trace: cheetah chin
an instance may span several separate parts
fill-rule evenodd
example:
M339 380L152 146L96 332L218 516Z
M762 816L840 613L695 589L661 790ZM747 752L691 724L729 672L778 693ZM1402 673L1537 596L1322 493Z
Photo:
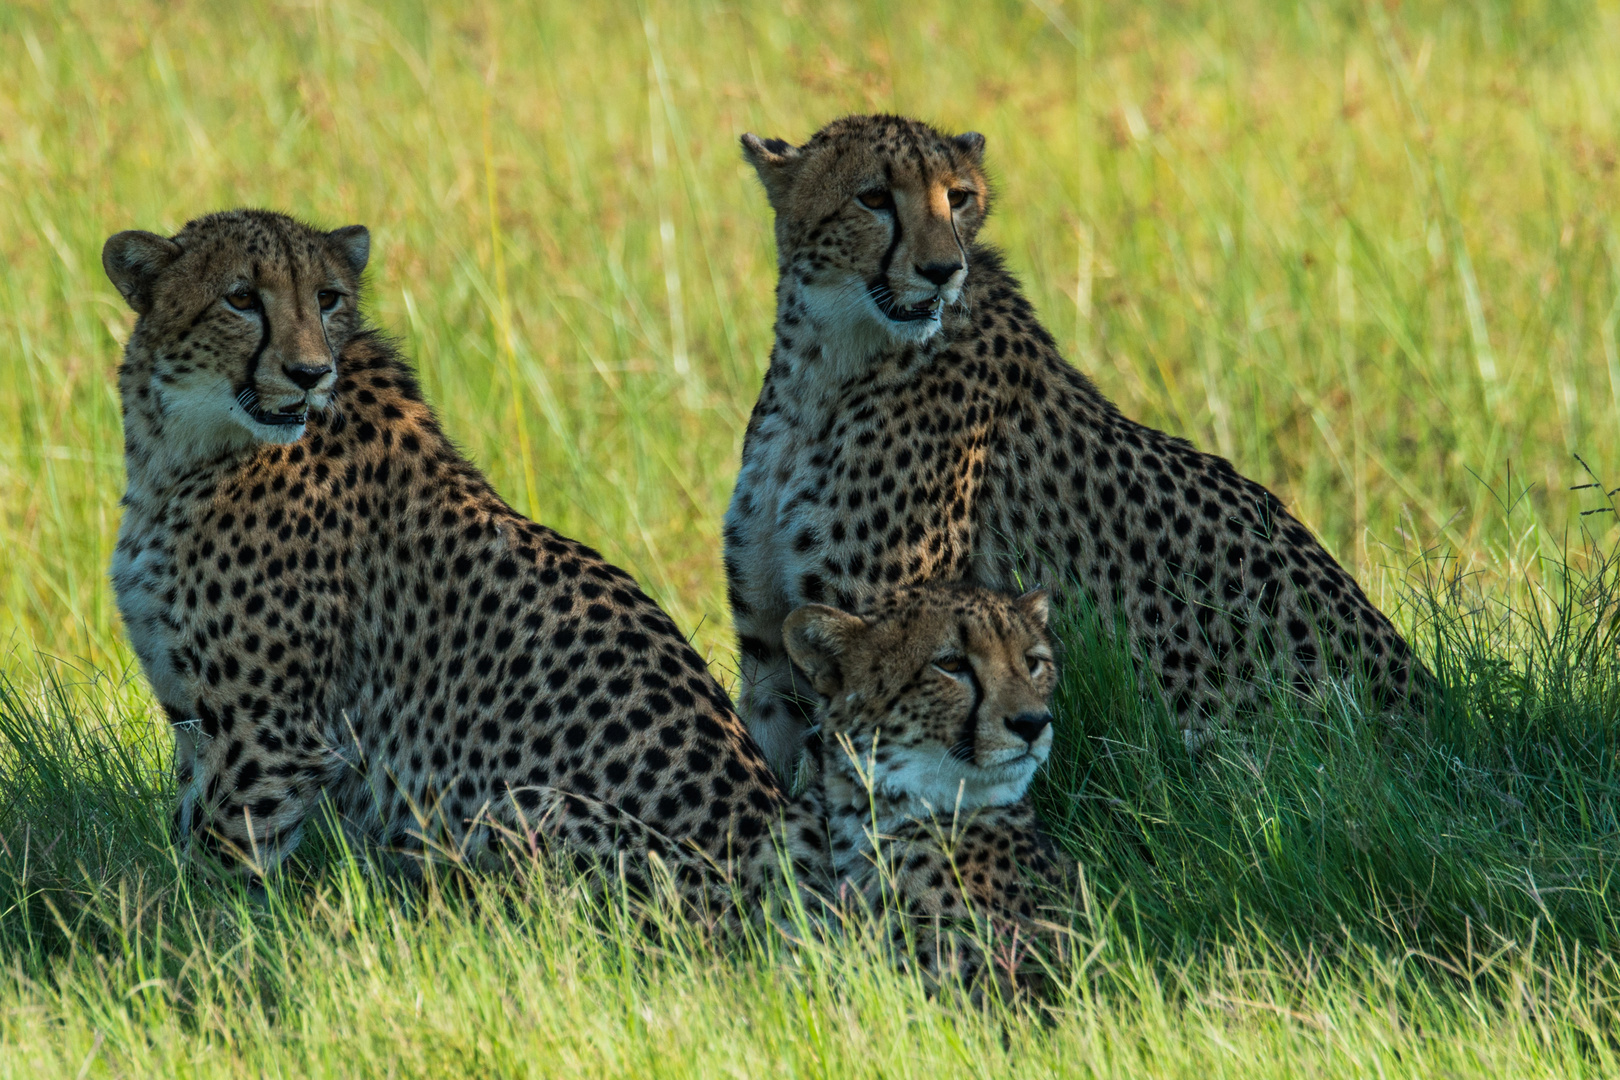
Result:
M1049 727L1041 753L1014 751L1016 757L988 767L977 767L961 762L948 750L945 754L898 749L889 757L881 778L876 781L884 794L894 799L912 798L928 813L946 813L1009 805L1022 798L1039 767L1045 762L1050 746Z
M945 301L941 295L936 294L921 301L907 305L899 304L890 286L880 281L867 284L867 293L880 314L891 322L904 323L929 320L937 331Z
M870 358L902 344L923 345L940 331L947 300L938 296L908 305L898 305L886 286L872 284L855 276L833 284L814 283L804 287L803 306L806 321L816 328L821 342L816 364L830 380L840 381L859 377Z
M244 387L235 399L237 405L253 423L269 428L282 428L297 427L299 437L307 422L310 403L307 397L302 397L273 411L261 408L258 396L252 387ZM296 437L277 441L295 441Z

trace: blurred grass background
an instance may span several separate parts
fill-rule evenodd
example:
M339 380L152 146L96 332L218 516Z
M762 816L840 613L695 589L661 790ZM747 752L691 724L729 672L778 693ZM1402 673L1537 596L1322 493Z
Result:
M810 1075L1221 1074L1601 1075L1615 1071L1620 930L1620 674L1615 512L1620 449L1620 6L1549 0L1389 3L1247 0L691 3L9 3L0 8L0 818L0 1074L718 1073L769 1063ZM718 530L771 339L775 266L767 206L735 143L743 130L801 141L836 114L900 111L985 134L999 203L984 236L1003 247L1062 347L1129 415L1193 439L1277 491L1417 642L1448 688L1421 731L1385 739L1346 700L1305 703L1299 728L1233 742L1191 763L1083 612L1071 623L1060 751L1040 788L1042 810L1092 883L1065 983L1045 1015L935 1003L867 954L641 945L621 923L544 890L414 906L342 868L291 881L267 910L176 871L165 835L167 740L121 636L107 577L123 464L114 368L132 317L100 271L100 243L124 227L170 231L208 209L255 204L373 230L369 311L413 356L448 429L519 509L600 549L643 581L727 678L732 652Z
M132 318L98 268L101 241L123 227L173 230L198 213L239 204L279 207L329 226L363 221L375 234L370 311L415 356L448 428L518 507L625 564L717 658L730 657L717 531L772 334L774 262L767 206L735 144L743 130L800 140L843 111L890 109L985 132L1000 198L986 237L1003 246L1064 349L1132 416L1191 438L1277 490L1388 608L1413 559L1430 552L1511 581L1595 506L1578 454L1612 487L1620 482L1620 68L1620 10L1572 3L1358 4L937 3L922 11L879 3L651 4L49 4L28 1L0 6L0 255L0 636L102 664L125 661L104 573L116 528L122 452L112 371Z

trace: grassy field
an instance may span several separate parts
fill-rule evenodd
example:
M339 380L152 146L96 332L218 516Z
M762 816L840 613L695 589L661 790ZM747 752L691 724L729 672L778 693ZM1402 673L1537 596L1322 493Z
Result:
M1620 576L1620 121L1620 8L1555 1L1447 3L1083 2L517 4L19 3L0 10L0 634L0 1075L596 1075L1599 1076L1620 1068ZM255 204L373 230L370 315L404 342L449 430L521 510L595 546L639 577L731 681L718 529L771 338L774 266L767 207L735 144L741 131L800 140L838 113L899 111L985 134L1000 201L989 226L1064 349L1129 415L1191 438L1277 491L1410 634L1445 686L1423 723L1391 731L1336 699L1293 704L1296 722L1221 742L1192 762L1086 612L1068 613L1059 751L1039 790L1042 808L1087 881L1048 1000L978 1008L925 994L878 961L861 926L840 945L723 941L677 926L651 944L625 905L597 908L541 865L462 894L401 897L319 843L263 904L177 871L165 837L167 736L122 639L106 574L123 464L114 368L132 318L98 267L101 241L120 228L168 230L209 209Z

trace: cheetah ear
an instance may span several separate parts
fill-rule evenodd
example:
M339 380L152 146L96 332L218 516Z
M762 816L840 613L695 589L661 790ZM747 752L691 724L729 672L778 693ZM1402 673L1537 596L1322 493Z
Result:
M1050 595L1048 590L1041 588L1029 591L1017 598L1016 603L1020 610L1044 630L1048 627L1050 611Z
M106 241L102 253L104 271L132 309L139 315L145 315L152 305L151 287L155 277L183 253L180 246L170 240L147 231L129 230L115 234Z
M966 132L954 137L953 142L959 151L968 157L974 165L982 165L985 145L985 137L977 132Z
M755 168L774 210L781 210L803 158L801 150L781 139L761 139L750 132L740 136L745 159Z
M362 273L369 260L370 242L369 230L364 225L352 225L329 232L327 237L346 261L357 277Z
M783 631L784 644L791 659L806 674L815 690L825 696L832 696L843 688L842 659L851 643L868 628L866 622L859 617L825 605L805 605L794 610L784 622Z

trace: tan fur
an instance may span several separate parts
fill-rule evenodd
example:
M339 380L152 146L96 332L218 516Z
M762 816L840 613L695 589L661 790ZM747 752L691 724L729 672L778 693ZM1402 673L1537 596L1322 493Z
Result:
M1046 628L1046 598L1039 592L1015 599L968 586L932 585L880 593L856 615L820 605L801 606L785 620L785 648L826 699L818 711L809 785L828 818L834 895L852 890L874 906L889 905L909 918L919 958L929 972L952 969L969 977L1041 936L1041 891L1061 881L1048 843L1038 830L1027 793L1030 780L1051 751L1052 731L1048 700L1057 675ZM974 918L1003 948L999 956L983 954L974 931L964 931ZM1016 975L1017 963L1000 975Z
M176 731L180 838L194 834L267 870L296 845L313 807L325 795L352 825L385 843L416 850L431 840L474 855L500 830L558 843L581 860L626 861L632 885L644 885L650 857L668 862L694 904L724 903L726 879L750 889L774 877L771 825L794 813L727 698L673 623L630 577L584 546L516 514L442 433L406 362L359 317L363 229L321 233L275 213L240 211L199 218L171 239L125 232L107 243L108 273L140 314L120 368L129 480L113 573L127 632ZM305 419L295 425L264 424L241 405L246 388L259 409Z
M1147 664L1189 735L1266 705L1277 691L1307 691L1327 679L1364 679L1379 700L1393 705L1409 694L1414 664L1409 648L1351 578L1269 491L1186 442L1125 419L1059 352L995 251L974 239L989 207L978 136L948 137L916 121L890 116L856 116L833 122L802 147L748 137L743 141L775 208L780 276L775 341L769 368L750 422L724 533L728 586L741 657L740 712L778 771L791 767L818 697L780 646L782 621L800 604L822 602L850 608L881 589L934 580L965 580L1002 590L1033 584L1091 597L1108 627L1122 619L1132 651ZM966 268L937 287L917 272L916 259L939 255L948 226ZM937 317L896 321L879 301L889 290L907 306L938 299ZM893 209L873 211L857 197L880 189L890 192ZM950 190L971 192L953 211L939 201Z

